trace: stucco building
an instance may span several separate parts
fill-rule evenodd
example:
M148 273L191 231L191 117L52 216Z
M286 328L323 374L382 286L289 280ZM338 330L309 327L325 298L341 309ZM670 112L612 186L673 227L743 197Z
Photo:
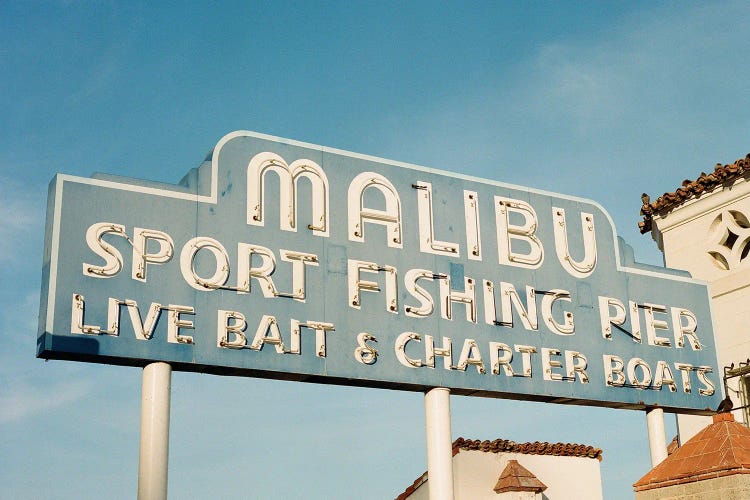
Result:
M662 252L665 266L689 271L693 277L707 282L709 287L719 370L726 399L722 404L722 412L712 418L681 415L677 416L678 447L664 460L634 484L637 500L692 498L699 499L735 499L750 498L750 431L748 427L748 395L750 388L750 310L747 306L750 296L750 166L750 154L730 164L717 164L711 173L702 173L694 180L685 180L677 190L664 194L654 201L644 194L641 212L643 219L639 224L642 233L650 233Z
M664 194L653 202L644 193L641 213L643 220L639 225L643 234L649 232L663 253L665 266L688 271L694 278L708 282L710 293L719 369L718 378L725 380L726 395L732 399L735 419L747 424L748 384L750 346L750 272L750 154L730 164L717 164L711 173L702 173L694 180L685 180L677 190ZM711 423L711 418L679 415L678 420L678 433L682 444Z
M480 441L458 438L453 444L453 479L455 500L567 500L573 498L580 500L599 500L603 499L600 468L602 449L580 444L539 442L521 443L501 439ZM428 475L426 471L398 496L397 500L421 500L429 498Z

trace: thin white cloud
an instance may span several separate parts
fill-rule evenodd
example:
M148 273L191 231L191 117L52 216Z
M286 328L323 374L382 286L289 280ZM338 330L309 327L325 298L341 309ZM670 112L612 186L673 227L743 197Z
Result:
M404 152L398 159L526 186L602 201L614 219L619 233L635 246L638 259L657 264L662 259L652 242L640 236L636 227L641 193L646 191L654 197L679 186L683 178L694 178L717 162L730 163L748 152L747 142L750 69L745 60L750 48L750 40L742 36L750 10L748 2L726 2L719 5L692 4L678 8L659 3L642 11L636 10L593 35L548 41L527 57L497 68L482 81L468 83L464 90L433 101L433 109L415 116L394 116L393 123L403 122L410 130L419 130L422 140L404 144L402 127L393 127L391 150Z
M3 351L0 355L0 361L7 356L29 354L33 352L34 341L38 326L38 317L40 292L19 289L16 299L6 304L0 305L0 345L3 345ZM5 371L2 367L6 367L11 361L7 361L0 366L0 375ZM14 350L9 352L9 348ZM16 353L16 349L21 350Z
M24 252L19 250L29 244L32 236L43 231L43 210L39 209L40 204L38 199L34 196L32 192L15 181L6 177L0 177L0 199L2 203L0 210L0 264L12 263L29 256Z
M704 137L710 125L706 120L707 116L720 112L722 107L732 110L748 99L747 86L748 71L744 58L750 44L736 34L744 31L744 21L750 13L750 6L746 3L724 3L722 7L697 5L687 9L659 8L645 21L637 15L631 17L599 39L552 43L542 47L528 69L531 75L524 102L536 103L533 109L539 119L545 116L562 120L582 135L605 137L602 132L621 131L624 126L632 130L635 123L656 134L653 141L665 136L690 141L700 128Z
M121 70L119 62L121 56L115 51L109 50L109 57L104 57L92 66L88 71L86 76L81 80L81 86L67 98L68 105L77 105L92 97L104 92L110 91Z
M10 423L42 413L83 399L92 389L92 384L86 381L74 380L66 383L59 382L46 385L42 388L30 386L26 384L6 384L0 393L0 425Z
M134 41L137 37L140 26L139 20L134 19L127 32L121 33L114 37L106 43L102 42L98 47L97 54L81 68L80 74L76 76L78 80L77 89L65 98L66 105L76 106L90 99L112 94L118 80L125 77L123 74L124 68L123 62L132 50Z
M24 313L24 321L22 321L21 325L24 330L36 331L38 321L37 314L39 309L40 293L39 291L34 291L26 294L23 299L22 304L22 310Z

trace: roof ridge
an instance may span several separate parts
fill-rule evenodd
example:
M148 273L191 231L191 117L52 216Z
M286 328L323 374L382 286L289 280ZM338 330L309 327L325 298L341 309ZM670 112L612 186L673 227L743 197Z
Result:
M603 458L601 448L583 444L558 442L554 443L534 441L534 442L517 443L513 441L504 439L486 440L472 440L459 437L454 441L452 446L454 456L459 450L478 451L496 453L505 452L538 455L567 456L576 457L597 458L600 462Z
M652 230L652 221L654 214L662 215L678 207L690 199L699 197L704 193L712 190L717 187L734 181L742 177L750 174L750 152L745 157L738 159L734 163L724 165L717 163L712 173L701 172L700 176L694 180L685 179L681 186L674 191L665 193L652 203L648 194L643 193L641 197L642 203L640 214L644 219L637 224L641 233L644 234Z
M406 499L420 487L423 483L427 481L428 477L428 472L426 471L420 476L399 495L395 500L404 500Z

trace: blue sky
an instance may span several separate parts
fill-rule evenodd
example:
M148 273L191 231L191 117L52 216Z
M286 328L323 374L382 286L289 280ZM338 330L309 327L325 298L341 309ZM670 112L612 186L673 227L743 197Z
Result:
M661 257L650 237L637 234L641 191L656 196L720 162L729 163L749 152L750 44L745 34L750 7L746 2L470 2L225 2L219 7L210 3L8 2L0 3L0 300L0 482L8 498L131 498L136 491L140 401L140 369L34 359L47 184L56 172L87 176L96 171L175 183L228 131L244 129L591 199L603 204L640 261L659 264ZM169 490L172 498L393 498L425 470L423 397L419 394L178 373L173 378ZM632 498L631 484L650 468L644 415L639 412L452 397L453 437L578 442L602 447L605 498Z

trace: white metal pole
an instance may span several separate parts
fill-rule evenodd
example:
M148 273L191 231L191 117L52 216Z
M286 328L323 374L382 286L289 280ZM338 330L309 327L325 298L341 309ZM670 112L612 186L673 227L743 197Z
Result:
M450 406L450 390L446 388L435 388L428 391L425 396L426 430L429 496L430 500L453 500L452 444L451 435Z
M172 370L169 364L161 362L156 362L145 366L143 372L142 389L141 427L138 486L138 500L166 500L167 496L170 409L171 377Z
M656 467L660 463L668 456L666 441L666 435L664 421L664 411L660 408L649 408L646 414L652 467Z

